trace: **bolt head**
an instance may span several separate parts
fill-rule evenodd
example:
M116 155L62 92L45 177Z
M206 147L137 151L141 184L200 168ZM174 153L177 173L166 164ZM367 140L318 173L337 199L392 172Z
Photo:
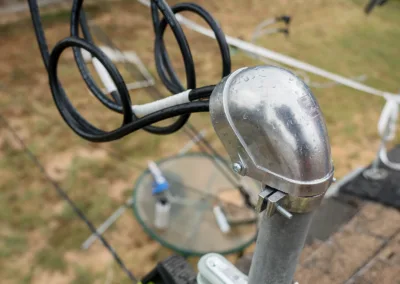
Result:
M244 175L244 168L242 164L238 162L234 163L233 163L232 167L233 171L241 175Z

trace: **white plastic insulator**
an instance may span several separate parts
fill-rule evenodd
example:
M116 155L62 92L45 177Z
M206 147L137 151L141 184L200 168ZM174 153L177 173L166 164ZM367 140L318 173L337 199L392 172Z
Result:
M397 121L398 117L398 104L396 101L392 100L387 100L387 101L382 111L378 124L378 129L380 136L386 140L391 140L395 138Z
M108 93L110 93L116 91L117 89L111 77L106 69L103 65L97 58L93 58L92 61L94 67Z
M132 110L136 116L141 117L155 112L166 108L182 104L190 102L189 99L189 94L191 90L188 90L181 93L156 101L146 104L140 105L136 105L132 106Z
M155 206L155 216L154 225L157 229L164 230L168 228L170 220L170 215L171 205L169 202L165 202L157 201L156 205Z
M231 229L229 224L225 215L220 207L221 206L214 206L213 211L214 214L218 225L220 229L223 233L228 233L230 230Z

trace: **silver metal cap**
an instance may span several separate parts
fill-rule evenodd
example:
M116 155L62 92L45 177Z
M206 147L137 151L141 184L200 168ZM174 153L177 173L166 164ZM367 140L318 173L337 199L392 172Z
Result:
M210 99L210 110L212 123L216 132L229 154L233 163L239 163L242 168L240 173L260 181L264 184L294 196L313 196L325 192L329 186L333 177L333 166L331 158L330 146L325 123L317 101L311 91L305 83L292 73L284 69L271 66L261 66L257 67L239 69L224 79L214 90Z

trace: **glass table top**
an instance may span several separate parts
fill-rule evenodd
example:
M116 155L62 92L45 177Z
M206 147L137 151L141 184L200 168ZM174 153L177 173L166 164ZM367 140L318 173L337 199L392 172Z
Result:
M209 252L215 252L223 254L233 253L244 249L254 241L257 230L257 214L251 209L247 207L239 191L219 169L222 166L231 179L240 178L231 171L222 165L225 161L203 153L196 153L173 157L157 162L158 166L169 183L167 195L171 205L169 226L164 230L158 230L154 225L156 199L152 194L153 178L149 171L144 172L137 181L133 193L133 210L136 217L147 233L154 239L164 246L184 255L202 255ZM220 206L228 219L231 229L228 233L223 233L217 223L213 210L216 205ZM240 182L254 199L260 191L260 185L253 180L241 178Z

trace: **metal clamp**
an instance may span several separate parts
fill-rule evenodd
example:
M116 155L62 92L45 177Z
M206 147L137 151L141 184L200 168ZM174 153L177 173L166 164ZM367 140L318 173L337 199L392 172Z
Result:
M259 214L267 209L267 216L269 217L276 213L277 211L288 219L292 219L292 213L305 213L310 212L319 206L324 197L325 193L317 195L306 197L301 197L290 195L267 186L265 188L259 195L258 201L255 209Z
M290 212L280 205L279 202L282 202L287 196L287 194L277 190L267 187L259 194L259 196L258 201L255 209L259 213L264 212L262 211L266 210L267 217L270 217L276 213L277 211L285 217L289 219L291 219L293 216Z

